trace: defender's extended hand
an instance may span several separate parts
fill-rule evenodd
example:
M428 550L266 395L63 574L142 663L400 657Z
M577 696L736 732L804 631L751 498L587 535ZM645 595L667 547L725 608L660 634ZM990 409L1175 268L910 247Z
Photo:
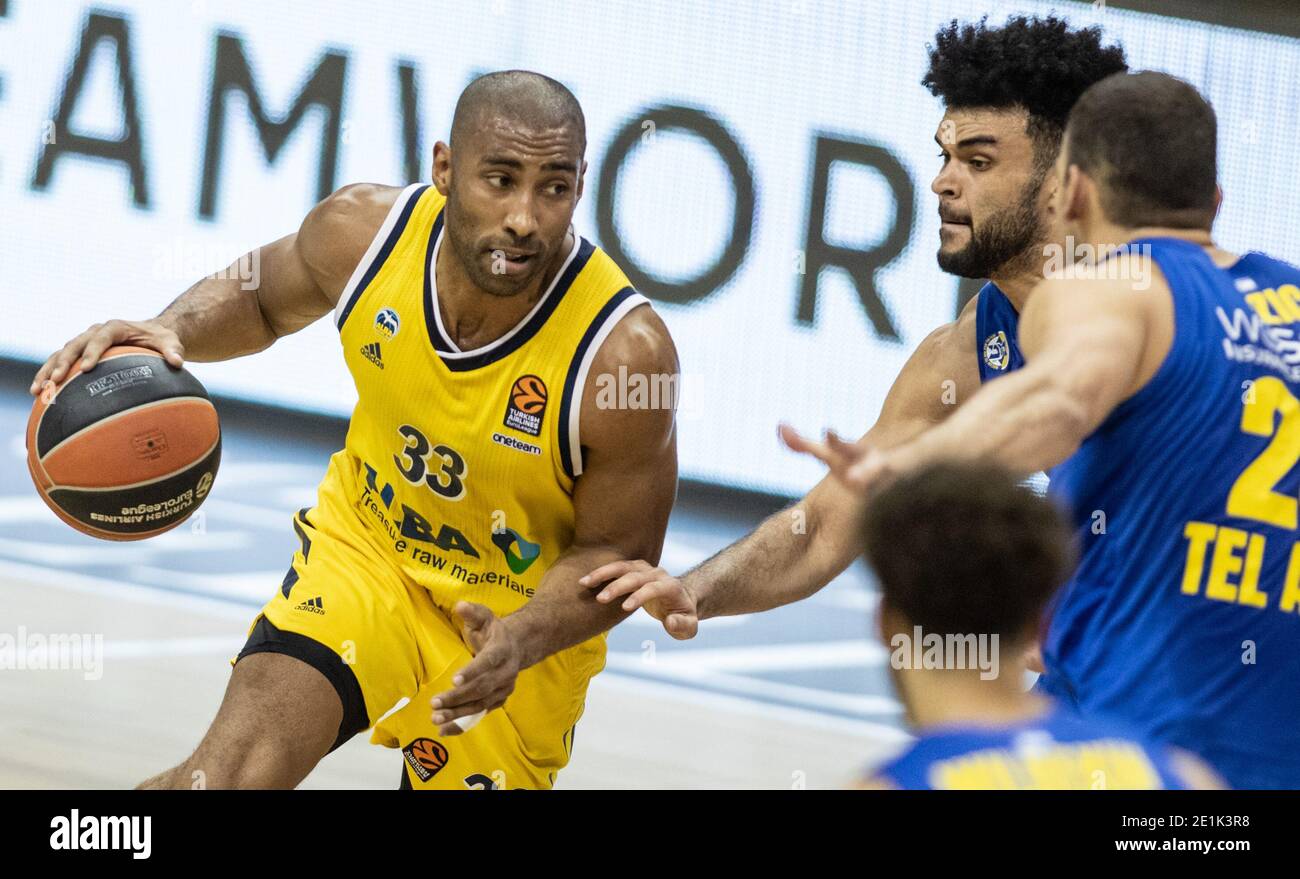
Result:
M622 603L623 611L632 611L643 606L649 614L662 623L666 632L675 639L684 640L694 637L698 630L697 600L682 580L672 576L664 568L655 567L642 560L612 562L597 568L579 580L579 584L591 588L603 587L596 597L599 602L608 603L622 596L628 596Z
M475 657L453 677L453 688L434 697L430 702L434 710L431 720L439 726L440 736L458 735L465 731L455 720L499 708L513 691L520 668L520 651L514 635L504 621L482 605L461 600L452 610L462 620L465 639Z
M877 482L887 479L894 471L885 453L874 447L866 447L843 440L833 431L827 430L824 442L817 442L803 437L791 426L782 423L779 428L780 437L786 446L794 451L816 457L824 463L838 480L851 489L862 492Z

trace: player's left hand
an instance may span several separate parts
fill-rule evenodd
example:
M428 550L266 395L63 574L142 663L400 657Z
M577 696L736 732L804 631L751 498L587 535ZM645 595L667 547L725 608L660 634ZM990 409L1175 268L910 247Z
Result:
M870 446L865 447L843 440L832 430L826 431L824 440L819 442L803 437L793 427L782 423L779 428L780 437L786 446L794 451L815 457L822 461L839 481L848 487L860 492L885 479L893 472L888 458L880 449Z
M434 697L430 702L433 708L432 721L439 726L439 734L445 736L459 735L466 730L456 720L496 709L502 705L513 691L520 668L520 650L513 634L504 622L483 605L460 600L452 610L462 620L465 640L475 657L452 678L453 688Z

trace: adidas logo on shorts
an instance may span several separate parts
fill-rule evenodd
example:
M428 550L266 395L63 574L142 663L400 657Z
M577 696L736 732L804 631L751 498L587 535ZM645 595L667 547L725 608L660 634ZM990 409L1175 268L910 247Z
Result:
M380 343L376 341L361 347L361 352L363 356L381 369L384 369L380 347Z
M295 608L322 615L326 612L323 609L323 603L321 597L317 597L303 601Z

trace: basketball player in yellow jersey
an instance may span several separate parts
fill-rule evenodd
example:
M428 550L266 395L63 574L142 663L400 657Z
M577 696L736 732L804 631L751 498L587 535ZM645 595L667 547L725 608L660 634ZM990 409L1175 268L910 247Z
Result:
M206 278L152 320L94 326L48 360L33 384L59 379L79 356L91 364L108 345L130 342L159 349L171 362L224 360L259 350L331 312L359 395L344 448L332 457L315 506L296 515L293 525L301 543L288 573L253 624L214 722L190 759L144 783L152 786L295 787L326 753L373 725L372 741L404 751L403 788L548 788L567 762L589 679L604 666L604 632L626 615L597 602L576 581L585 571L619 557L658 557L677 482L674 424L670 409L601 409L594 378L605 373L677 374L676 354L664 325L608 256L575 233L570 223L583 187L585 127L580 106L564 85L534 73L508 70L475 79L457 101L449 144L435 145L433 185L345 187L312 210L298 232L261 249L261 285L250 294L233 281Z

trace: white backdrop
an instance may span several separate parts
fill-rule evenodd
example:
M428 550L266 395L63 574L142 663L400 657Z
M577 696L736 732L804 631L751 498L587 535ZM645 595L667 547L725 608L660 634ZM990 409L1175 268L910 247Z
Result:
M420 174L427 177L433 141L446 136L455 99L470 77L493 68L525 67L557 77L573 88L588 114L590 172L576 221L582 233L602 244L596 213L603 156L622 129L639 134L620 170L613 216L626 253L645 271L669 281L698 274L718 258L731 234L737 200L725 161L700 137L659 125L669 104L707 113L738 146L756 193L752 238L736 271L712 292L687 304L657 303L675 336L685 372L685 412L680 433L683 476L788 493L801 492L820 476L820 466L781 450L773 428L782 418L809 432L829 425L854 436L869 425L907 353L926 332L953 315L957 283L935 267L936 206L927 186L938 166L932 137L942 109L919 84L935 27L952 17L1001 19L1024 4L879 0L875 2L475 2L119 2L96 22L127 34L148 205L136 205L126 164L63 152L44 186L35 185L41 153L72 135L120 139L124 125L115 41L103 39L91 54L67 130L50 129L94 5L67 0L9 0L0 19L0 288L6 307L0 354L38 360L94 320L152 316L196 278L260 243L289 233L315 200L327 111L311 107L269 163L241 92L228 92L213 216L199 216L218 36L238 39L268 119L283 118L327 51L346 56L335 186L357 180L405 183L398 63L416 70ZM1133 66L1166 69L1206 88L1219 113L1225 203L1218 232L1225 245L1300 259L1300 175L1294 108L1300 107L1300 46L1297 41L1076 4L1059 5L1075 23L1100 23L1126 46ZM869 144L899 166L915 221L899 231L905 247L874 275L883 311L898 338L877 332L845 270L829 267L818 276L815 320L797 321L802 276L797 272L813 200L814 149L819 137ZM355 394L327 320L255 357L193 369L214 392L340 414L350 413ZM830 166L824 237L832 244L869 250L881 244L898 218L897 184L869 166L843 161Z

